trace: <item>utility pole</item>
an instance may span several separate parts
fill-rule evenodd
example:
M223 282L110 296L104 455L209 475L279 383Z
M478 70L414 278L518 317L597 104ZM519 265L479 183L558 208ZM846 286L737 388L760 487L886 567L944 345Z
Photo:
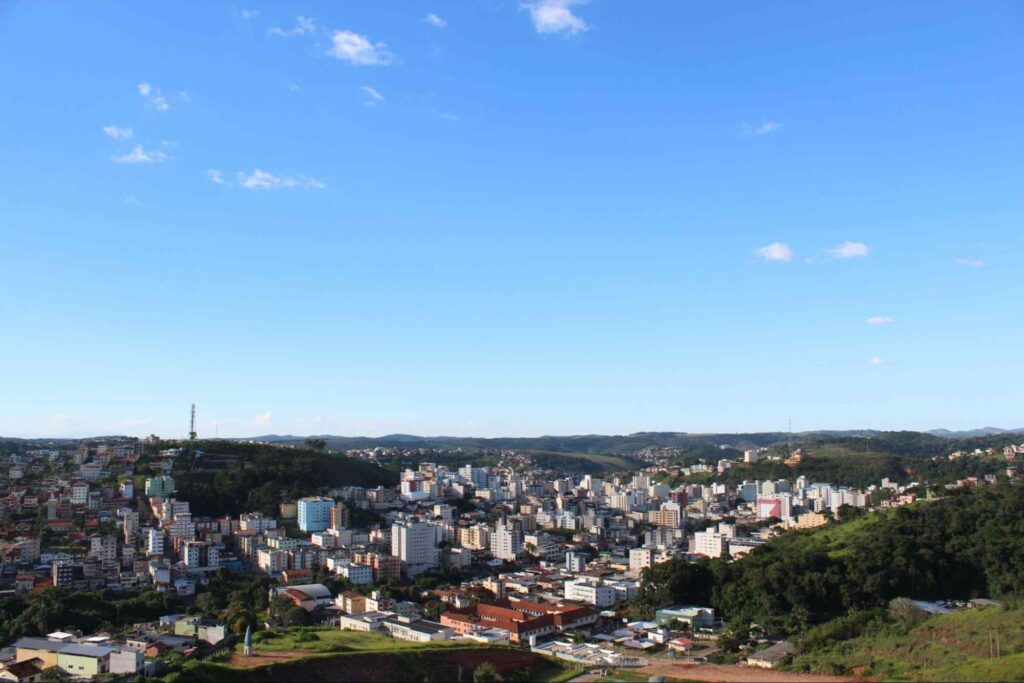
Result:
M191 417L189 437L189 441L195 441L197 437L196 426L196 407L194 402L191 406Z

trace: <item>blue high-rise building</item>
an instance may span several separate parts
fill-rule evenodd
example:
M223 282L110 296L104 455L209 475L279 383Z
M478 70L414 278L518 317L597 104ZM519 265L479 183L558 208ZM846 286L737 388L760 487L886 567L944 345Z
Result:
M330 514L335 505L335 501L331 498L325 497L307 497L299 500L297 506L298 524L301 531L308 533L324 531L330 526Z

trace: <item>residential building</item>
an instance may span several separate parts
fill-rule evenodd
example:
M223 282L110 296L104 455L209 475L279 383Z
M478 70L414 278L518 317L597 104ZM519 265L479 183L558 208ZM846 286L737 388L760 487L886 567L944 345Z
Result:
M298 500L297 507L298 525L300 530L307 533L324 531L331 526L331 513L335 506L335 499L324 497L306 497Z

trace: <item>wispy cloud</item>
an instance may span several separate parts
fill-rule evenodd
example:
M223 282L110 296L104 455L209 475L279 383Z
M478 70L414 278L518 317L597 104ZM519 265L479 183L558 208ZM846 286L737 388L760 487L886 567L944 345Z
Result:
M867 318L866 322L870 325L883 325L890 324L894 322L893 318L885 316L874 316Z
M298 16L293 27L285 29L278 27L272 27L267 30L267 34L271 36L292 37L302 36L316 32L316 20L312 18L302 16Z
M125 140L133 138L133 129L126 127L120 127L113 125L109 125L102 128L103 131L107 136L116 140Z
M301 86L295 83L289 83L287 86L288 90L293 92L297 92L301 90Z
M159 111L166 111L170 109L170 105L166 98L164 97L160 88L153 86L146 82L138 84L137 88L140 95L148 104Z
M754 136L760 136L770 134L778 131L782 126L782 124L774 121L768 121L758 125L743 124L744 133Z
M373 106L380 102L383 102L385 99L383 95L373 87L363 85L365 86L360 86L360 90L369 97L363 103L369 106Z
M311 177L302 175L296 176L278 176L260 169L255 169L250 173L239 172L237 176L239 185L247 189L254 189L258 190L292 188L323 189L327 186L323 182Z
M206 172L207 177L214 183L220 185L225 185L229 184L227 180L224 177L221 171L216 169L208 169Z
M792 260L794 256L792 249L786 243L776 242L761 247L756 250L757 255L766 261L773 261L788 262Z
M834 258L846 259L864 257L869 255L870 251L869 247L865 244L861 242L847 241L834 248L825 250Z
M257 425L265 425L269 424L272 418L272 414L269 412L256 415L253 419L253 422Z
M142 145L135 145L130 152L123 155L111 157L115 163L134 164L144 164L161 163L169 158L167 154L159 150L151 152L147 152Z
M445 28L447 25L447 21L441 17L436 14L432 13L428 13L424 19L425 22L433 26L440 28Z
M243 9L237 13L242 19L247 20L251 19L255 17L259 14L258 10Z
M136 196L132 194L127 194L122 200L122 204L128 206L141 206L142 202Z
M957 265L965 267L979 268L984 266L985 262L979 259L971 258L956 258L953 262Z
M591 27L579 16L573 13L571 7L586 4L587 0L537 0L521 4L521 8L529 11L534 28L539 33L564 33L572 35L586 31Z
M373 42L367 37L348 30L338 30L333 33L331 46L328 50L328 54L338 59L358 66L383 65L391 64L394 60L394 56L387 49L386 43L380 42Z
M871 366L879 366L891 364L892 362L879 356L874 356L868 361Z

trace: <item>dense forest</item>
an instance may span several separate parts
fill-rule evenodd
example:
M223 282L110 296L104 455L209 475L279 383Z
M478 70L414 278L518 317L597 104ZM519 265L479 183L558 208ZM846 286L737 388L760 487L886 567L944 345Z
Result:
M706 560L691 564L682 559L660 564L642 573L641 596L632 607L637 613L648 614L658 607L673 604L713 605L729 622L756 623L776 633L793 634L853 611L883 607L893 598L936 599L963 599L980 596L1003 597L1024 594L1024 485L1007 482L997 485L957 490L938 500L861 515L844 508L843 515L857 518L806 532L791 532L775 539L738 561Z
M199 441L194 444L183 442L184 452L177 460L174 473L178 496L190 502L192 512L197 515L214 516L254 511L276 514L279 503L285 499L311 495L333 488L348 486L377 487L398 485L398 474L362 460L311 449L225 441ZM236 456L227 458L217 456Z
M134 596L125 596L108 590L98 591L72 591L67 589L49 588L38 594L0 598L0 639L4 642L23 636L39 636L59 630L80 630L88 634L101 629L115 629L122 625L154 620L160 616L183 611L182 599L174 594L148 590Z

